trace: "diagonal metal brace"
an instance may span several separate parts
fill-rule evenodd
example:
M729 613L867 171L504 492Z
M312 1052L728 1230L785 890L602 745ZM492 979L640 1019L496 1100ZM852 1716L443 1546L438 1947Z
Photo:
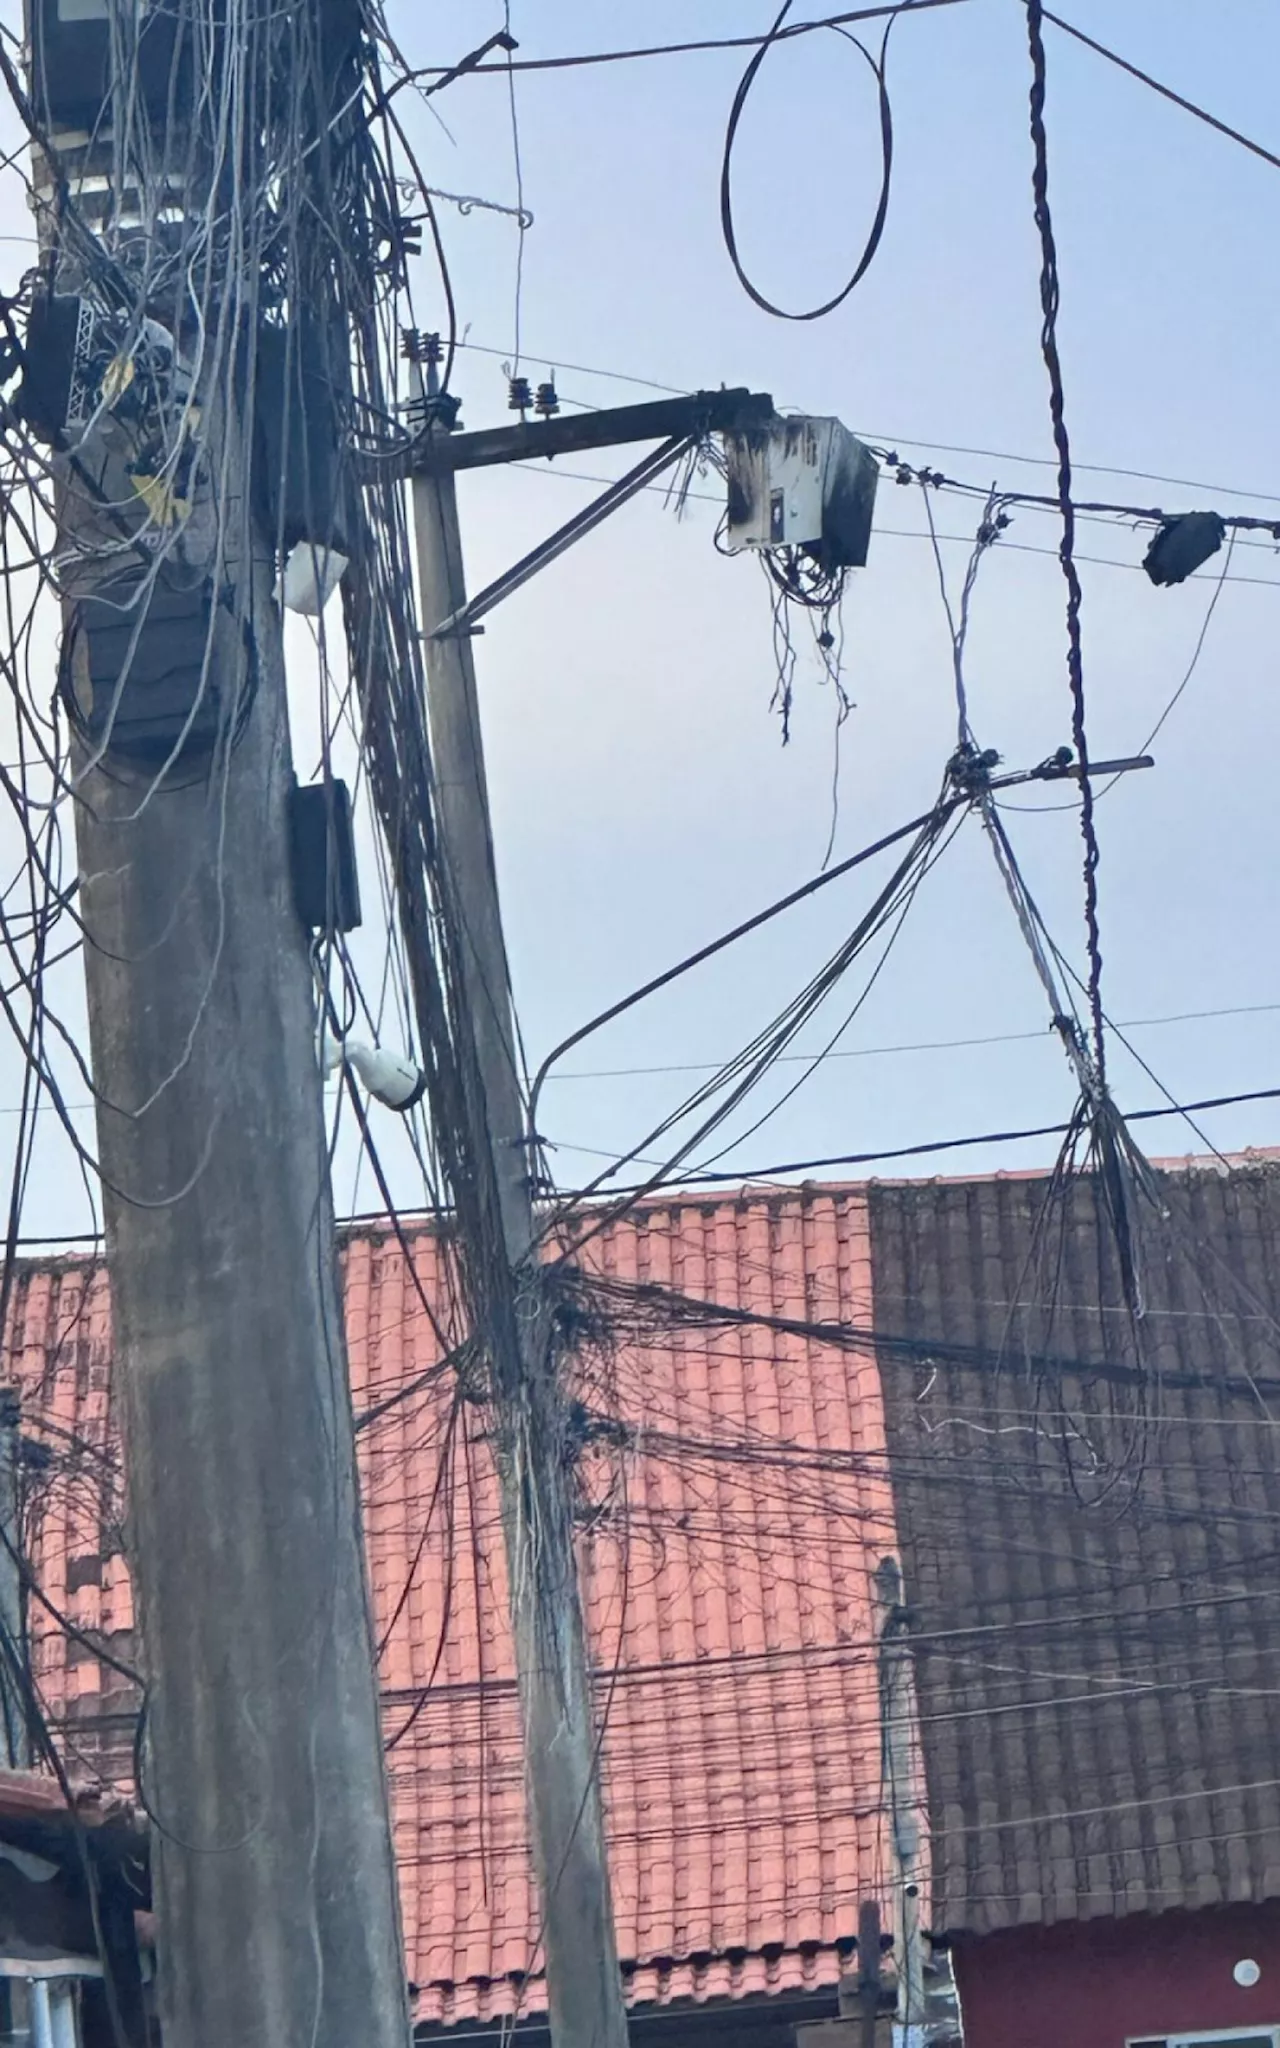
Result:
M476 630L478 620L560 555L698 445L698 436L686 434L671 437L541 543L476 595L466 605L436 626L427 637L434 639L465 635ZM415 488L421 491L431 489L430 477L418 477Z

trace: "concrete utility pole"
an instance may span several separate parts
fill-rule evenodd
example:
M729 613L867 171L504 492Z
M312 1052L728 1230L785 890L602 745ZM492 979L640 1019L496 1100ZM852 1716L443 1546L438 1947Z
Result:
M290 893L286 809L291 774L280 633L263 549L254 565L258 690L218 794L201 782L157 791L139 813L139 788L97 771L85 779L76 813L86 965L118 1390L122 1396L130 1543L147 1686L147 1798L160 1823L152 1835L166 2048L228 2048L231 2043L304 2041L318 2048L404 2048L409 2026L385 1788L342 1322L338 1303L311 971Z
M564 1397L534 1295L534 1313L513 1315L506 1330L488 1331L505 1539L524 1736L527 1802L540 1900L550 2023L555 2048L625 2048L627 2029L614 1929L598 1768L598 1736L577 1570ZM428 711L443 853L464 934L468 995L507 1261L518 1296L530 1257L534 1232L528 1139L518 1077L471 642L464 632L432 639L431 627L464 608L466 598L455 483L451 471L415 477L414 512L428 684Z
M250 633L216 632L203 685L241 716L235 743L157 782L108 756L81 775L76 812L86 975L119 1397L123 1412L130 1543L146 1683L145 1793L150 1808L165 2048L405 2047L409 2026L334 1250L311 966L291 894L287 808L292 779L282 643L270 547L252 506L228 371L221 389L203 393L206 469L220 480L226 517L214 573L244 602ZM84 495L63 487L60 542L74 554L88 515ZM188 219L217 212L196 181L186 189ZM215 39L228 10L205 4L201 25ZM71 6L58 18L74 24L104 10Z
M481 1101L472 1132L477 1184L491 1190L506 1258L476 1332L488 1360L497 1439L512 1622L522 1711L531 1842L540 1895L549 2011L556 2048L623 2048L627 2023L617 1959L598 1768L599 1741L574 1542L571 1433L566 1396L533 1267L530 1133L519 1086L470 634L473 622L711 433L765 426L774 416L770 397L739 390L697 393L673 400L466 434L450 434L456 407L437 391L435 337L410 336L424 429L411 460L432 760L439 834L451 906L461 932L471 1041L461 1065L476 1074ZM642 440L663 444L467 606L454 471Z

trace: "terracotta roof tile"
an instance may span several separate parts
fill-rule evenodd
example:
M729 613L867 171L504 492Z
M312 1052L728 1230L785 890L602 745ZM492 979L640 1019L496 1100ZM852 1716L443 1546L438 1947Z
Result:
M747 1996L835 1984L867 1890L886 1900L870 1570L895 1541L874 1361L753 1327L668 1331L619 1345L583 1397L616 1410L629 1431L624 1462L597 1443L584 1454L582 1551L599 1701L608 1718L603 1752L619 1944L634 2004ZM386 1413L360 1437L367 1545L376 1612L408 1955L424 2021L481 2018L542 2005L496 1484L481 1409L459 1398L451 1372ZM36 1557L52 1598L128 1662L133 1618L119 1538L119 1466L110 1395L108 1305L102 1275L73 1262L24 1272L14 1303L10 1355L29 1426L58 1448L36 1515ZM584 1261L620 1281L666 1280L687 1294L792 1317L871 1318L865 1197L852 1190L652 1204L602 1232ZM367 1230L345 1245L344 1282L354 1404L362 1412L429 1369L441 1349L394 1237ZM128 1693L119 1677L72 1649L48 1619L37 1628L40 1683L110 1774L127 1777ZM411 1238L418 1277L447 1330L447 1291L434 1235L422 1227Z

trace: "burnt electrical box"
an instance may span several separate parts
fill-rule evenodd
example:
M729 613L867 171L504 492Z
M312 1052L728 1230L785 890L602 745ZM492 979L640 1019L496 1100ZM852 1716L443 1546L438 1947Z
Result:
M234 678L237 696L246 696L251 686L248 650L239 657L226 636L238 637L231 616L215 605L213 585L208 579L191 580L162 567L153 575L138 564L80 596L71 609L62 649L60 688L69 713L85 744L113 759L153 773L170 761L185 763L210 756L234 708L227 701L227 681Z
M314 932L333 934L351 932L362 923L351 802L346 783L332 777L315 785L294 785L290 795L290 838L294 901L301 922Z
M800 417L775 418L767 427L725 435L729 508L725 543L730 550L801 548L828 571L866 565L880 465L870 451L835 418Z

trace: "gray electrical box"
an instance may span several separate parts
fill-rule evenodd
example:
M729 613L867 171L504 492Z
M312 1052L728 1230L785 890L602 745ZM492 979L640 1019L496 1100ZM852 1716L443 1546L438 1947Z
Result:
M725 436L729 495L726 543L730 550L802 547L829 570L866 565L879 469L873 453L835 418L778 417L768 427Z

